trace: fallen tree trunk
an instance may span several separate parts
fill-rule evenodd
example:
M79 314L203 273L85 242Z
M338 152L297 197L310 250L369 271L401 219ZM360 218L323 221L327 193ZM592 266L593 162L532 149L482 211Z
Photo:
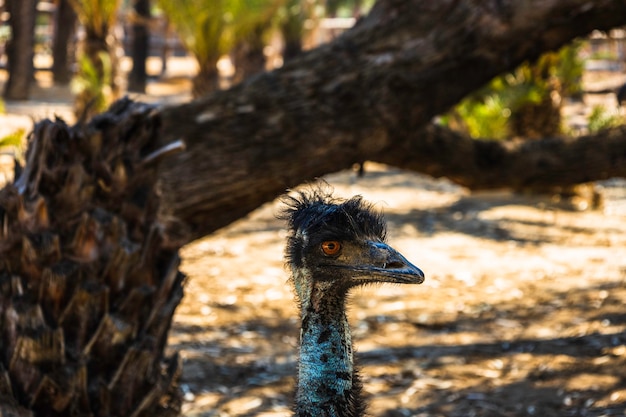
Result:
M436 177L446 177L456 183L474 190L508 188L520 190L526 188L548 189L552 187L563 187L615 177L626 177L626 125L592 135L575 138L547 138L540 140L520 140L508 141L476 140L436 125L429 125L411 137L395 138L394 145L382 152L376 160L404 169L416 171Z
M578 0L542 1L462 1L380 0L369 15L336 41L305 54L279 70L258 76L239 86L184 105L163 109L164 141L183 138L189 150L171 159L161 171L172 243L180 244L198 238L230 223L294 185L324 174L343 169L363 160L375 160L443 176L451 158L475 158L484 162L495 156L492 152L501 145L459 143L458 153L452 141L442 152L430 152L428 164L411 163L408 159L423 161L420 156L432 143L433 136L418 133L431 119L498 74L513 68L594 29L605 29L626 23L626 3L621 0L588 1ZM487 175L503 177L516 182L530 181L528 177L513 178L525 168L516 168L504 176L492 161L490 172L471 181L480 162L463 175L459 164L451 177L468 186L485 187L506 186L505 181L486 180ZM575 178L557 175L556 168L543 181L557 184ZM578 173L576 178L590 180L599 178L596 172ZM515 158L515 152L508 151L509 158ZM508 169L509 165L500 164L500 169ZM461 150L474 153L461 155Z

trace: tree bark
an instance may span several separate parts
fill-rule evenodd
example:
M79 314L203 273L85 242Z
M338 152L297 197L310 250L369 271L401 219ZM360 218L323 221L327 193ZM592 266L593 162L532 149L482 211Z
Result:
M54 83L62 85L67 85L71 80L73 74L70 59L74 60L76 45L72 38L75 32L77 19L76 13L69 3L69 0L59 0L55 18L55 28L52 47L53 61L52 71Z
M132 26L132 39L131 52L133 65L128 80L128 90L135 92L145 93L147 78L147 71L146 67L149 50L149 42L150 36L148 23L150 18L150 0L136 0L134 5L135 21Z
M254 77L230 90L218 92L191 103L162 110L165 141L182 137L189 150L176 156L161 171L172 242L186 242L203 236L241 217L284 191L286 188L327 173L350 167L353 163L373 159L401 166L402 157L420 160L419 155L398 153L398 149L421 151L429 136L420 133L435 115L444 112L464 96L487 82L498 73L511 70L526 60L535 60L543 51L554 50L594 29L605 29L626 24L626 3L620 0L590 2L582 0L500 2L479 0L429 2L420 0L379 0L369 15L332 43L308 52L276 71ZM482 158L488 161L490 146L460 147L455 154L431 153L433 166L454 158ZM605 178L578 173L576 179L567 176L545 178L555 183ZM479 187L502 187L507 183L483 180ZM492 174L512 178L513 174L496 173L496 163L492 163ZM593 140L580 140L593 149ZM413 164L412 169L425 172L425 168ZM529 176L515 181L530 183ZM477 154L461 154L461 148ZM499 169L509 170L511 166L501 164Z
M5 99L12 100L24 100L28 99L31 82L33 78L34 68L33 60L34 54L34 36L36 9L36 0L11 0L7 2L7 9L10 14L9 23L11 30L11 37L7 47L8 67L9 77L4 92Z
M394 146L385 149L375 160L409 170L416 171L436 177L445 177L458 184L474 190L508 188L516 189L562 187L615 177L626 177L626 126L622 126L593 135L576 138L545 138L541 140L519 140L509 141L475 140L439 126L431 124L422 129L415 135L404 138L394 137Z
M87 125L70 128L61 121L37 123L26 157L26 166L15 182L0 190L0 214L3 224L0 234L0 416L99 416L172 417L180 414L181 393L177 385L180 369L180 357L163 354L174 310L182 298L183 275L177 270L180 260L176 251L163 249L158 214L160 201L155 172L164 150L156 148L155 136L159 134L159 117L149 105L121 100L105 114L97 116Z

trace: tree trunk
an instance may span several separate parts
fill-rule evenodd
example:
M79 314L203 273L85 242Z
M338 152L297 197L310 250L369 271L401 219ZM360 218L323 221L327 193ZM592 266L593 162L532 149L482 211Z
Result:
M219 90L220 76L217 66L217 57L214 61L202 63L199 63L199 69L197 74L192 78L192 96L195 98L202 97Z
M286 15L283 22L281 22L280 29L282 34L284 45L282 55L284 63L289 63L303 52L303 33L304 23L306 19L304 2L297 0L288 0L285 6L286 11Z
M0 192L0 213L4 225L0 234L0 416L174 416L179 413L181 397L175 385L180 365L177 357L164 357L164 349L173 313L182 297L182 274L177 270L179 259L176 251L163 249L158 217L159 203L155 172L159 158L155 137L159 133L160 119L149 106L121 101L106 114L97 117L87 126L70 128L61 122L42 122L37 125L26 157L27 163L19 178Z
M573 138L546 138L538 140L493 141L472 139L436 125L429 125L410 137L396 138L395 145L384 150L375 160L409 170L416 171L436 177L446 177L458 184L474 190L510 188L520 190L530 187L548 189L552 187L564 187L597 180L626 176L626 126L600 132L596 135Z
M53 61L52 71L55 84L66 85L70 82L73 74L71 66L75 56L75 43L73 38L76 28L77 17L75 12L68 0L59 0L55 18L54 34L52 47Z
M147 72L146 67L149 50L149 38L150 0L136 0L134 5L135 19L132 26L132 43L131 47L132 67L128 81L128 91L145 93L147 78Z
M436 150L439 138L421 132L434 116L447 110L464 96L487 82L497 74L511 70L526 60L534 60L543 52L557 49L575 37L584 35L594 29L605 29L626 24L626 3L620 0L596 2L592 8L584 0L531 1L500 3L474 0L429 2L417 0L380 0L368 15L352 29L331 43L306 53L278 70L260 75L227 91L222 91L194 102L163 110L164 139L183 138L189 150L172 158L161 171L170 224L170 238L188 242L226 225L283 192L286 188L364 160L376 160L408 168L412 160L420 161L420 146ZM492 167L491 174L512 180L513 164L499 166L490 146L471 145L464 139L457 148L445 147L451 154L431 152L428 168L415 164L410 167L421 172L436 173L433 167L450 165L459 159ZM540 164L533 170L515 169L517 184L551 180L554 184L587 181L618 174L622 168L613 162L604 170L556 173L546 165L546 178L541 177ZM479 188L506 187L506 182L478 177L474 184L466 177L465 184ZM579 153L578 167L593 167L583 159L590 153ZM605 156L607 160L622 160L623 153ZM542 145L549 149L560 140L549 139ZM593 141L581 139L580 143L594 149ZM451 179L460 181L463 177L455 172ZM435 175L446 176L445 169Z
M263 40L263 36L269 25L261 25L256 26L252 33L238 43L235 47L231 55L235 66L235 73L232 80L233 84L238 83L251 76L260 73L264 71L266 62L264 51L265 44Z
M30 87L33 78L34 70L33 58L34 56L34 35L36 11L36 0L9 0L6 5L10 16L9 21L9 25L11 29L11 37L7 46L8 67L9 77L4 92L4 98L10 100L28 100Z

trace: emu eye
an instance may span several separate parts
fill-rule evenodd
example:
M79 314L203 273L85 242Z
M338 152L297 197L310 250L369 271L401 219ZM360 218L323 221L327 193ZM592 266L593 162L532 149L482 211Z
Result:
M341 248L341 243L337 241L326 241L321 244L321 248L324 254L327 255L331 256L336 255L340 252Z

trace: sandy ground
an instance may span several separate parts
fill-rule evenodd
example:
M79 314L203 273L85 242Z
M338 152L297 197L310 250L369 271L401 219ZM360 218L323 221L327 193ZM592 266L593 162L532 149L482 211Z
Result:
M521 196L503 192L473 194L451 183L368 163L364 179L348 171L325 177L340 197L361 194L387 214L390 243L426 272L427 278L421 286L376 286L354 292L349 314L371 416L626 416L626 394L626 183L612 180L597 186L606 199L602 210L578 211L579 203L558 201L550 196ZM186 296L176 312L169 346L180 351L185 363L181 384L185 393L184 414L188 416L289 416L297 361L299 326L294 299L283 260L284 224L275 217L281 203L272 201L241 221L183 249L183 270L187 273ZM58 114L72 121L70 91L50 87L43 76L31 102L7 104L8 114L1 117L0 132L22 126L30 129L33 120ZM137 97L159 103L187 100L189 84L184 63L171 67L170 82L150 84L149 95ZM585 103L567 106L567 117L581 118L597 100L608 103L612 96L587 98ZM587 81L602 86L623 81L595 74Z
M389 241L426 273L428 279L420 286L378 286L355 291L349 313L370 407L369 414L380 416L626 416L626 314L623 309L626 298L626 219L623 182L609 183L603 190L607 198L604 210L580 212L547 197L525 197L504 193L471 194L453 184L369 163L365 179L358 179L349 171L326 177L340 196L362 195L383 210L389 223ZM185 415L192 416L288 416L297 361L298 319L292 292L283 263L284 225L274 217L281 204L273 201L242 221L185 248L183 270L189 275L185 298L177 312L171 336L171 347L181 350L186 362L182 385L186 393Z

